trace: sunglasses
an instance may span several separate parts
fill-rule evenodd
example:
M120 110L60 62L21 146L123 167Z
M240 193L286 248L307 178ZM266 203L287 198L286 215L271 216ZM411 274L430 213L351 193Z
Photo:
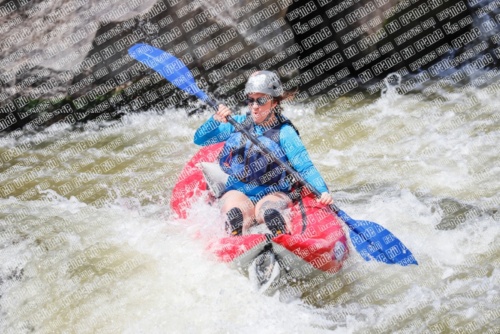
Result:
M271 98L265 97L261 97L256 99L250 98L245 99L245 103L248 104L252 105L256 102L258 106L262 106L268 102L269 101L273 99Z

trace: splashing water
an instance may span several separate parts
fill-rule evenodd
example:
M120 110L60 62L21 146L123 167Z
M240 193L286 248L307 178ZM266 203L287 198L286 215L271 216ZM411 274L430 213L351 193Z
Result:
M183 166L196 151L192 138L194 131L208 115L186 118L184 109L126 115L121 120L104 123L89 123L79 129L60 128L2 138L0 156L8 151L11 159L2 164L3 197L0 201L0 332L5 333L93 332L158 333L172 332L305 333L449 333L473 330L484 333L498 333L500 290L499 254L500 236L499 190L500 170L496 146L500 139L499 119L494 111L499 99L485 90L469 89L439 105L411 96L399 96L389 87L377 101L361 107L353 107L334 114L320 115L304 105L287 106L285 112L299 129L313 161L323 175L339 206L354 218L376 221L394 233L412 250L420 265L405 268L363 261L354 251L340 273L326 281L301 282L304 293L293 298L260 295L251 288L247 278L218 262L205 249L206 243L224 234L218 210L200 200L186 221L172 216L168 207L170 192ZM473 113L467 113L457 106L477 100Z

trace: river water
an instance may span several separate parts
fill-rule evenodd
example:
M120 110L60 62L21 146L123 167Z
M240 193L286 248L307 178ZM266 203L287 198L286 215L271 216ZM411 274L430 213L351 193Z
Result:
M383 96L354 104L351 98L339 99L334 106L317 110L307 103L286 106L285 113L296 124L316 166L320 170L340 207L354 218L375 221L391 231L411 249L420 266L403 267L363 261L353 249L343 270L326 282L335 287L326 294L318 284L295 298L261 295L254 290L246 277L217 261L205 249L208 242L224 234L217 210L199 201L186 221L174 218L169 208L170 192L181 169L198 148L191 142L195 130L209 114L188 117L182 109L127 114L119 121L88 123L76 129L54 126L40 132L15 132L1 138L0 243L0 333L447 333L500 333L500 161L498 151L500 135L499 99L494 89L468 89L464 91L443 87L424 100L422 94L396 95L390 88Z

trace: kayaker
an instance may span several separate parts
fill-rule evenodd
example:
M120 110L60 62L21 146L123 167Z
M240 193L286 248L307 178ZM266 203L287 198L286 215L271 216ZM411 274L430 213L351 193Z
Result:
M219 164L223 171L229 175L220 203L222 212L226 218L226 229L233 236L245 234L252 225L265 223L275 236L289 231L289 220L286 209L292 205L292 183L284 170L273 161L265 156L254 144L227 122L227 118L232 112L227 106L221 104L217 112L202 125L195 134L193 143L203 146L225 141L225 145L219 157ZM279 78L273 71L257 71L250 76L245 87L246 101L250 109L247 115L234 115L233 119L244 126L272 151L281 161L289 164L310 184L322 194L319 202L326 205L334 202L323 179L312 163L295 127L282 113L281 103L287 96Z

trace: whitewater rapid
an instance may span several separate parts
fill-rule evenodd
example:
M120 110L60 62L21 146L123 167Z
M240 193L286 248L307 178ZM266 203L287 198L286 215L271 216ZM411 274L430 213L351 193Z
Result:
M421 98L418 94L401 96L390 92L375 100L354 104L347 97L336 102L344 107L329 113L305 103L285 106L285 114L296 124L313 161L325 179L339 206L354 218L375 221L394 233L414 254L420 266L401 267L363 261L353 249L344 269L328 282L338 288L330 294L312 299L321 287L314 287L296 298L260 295L252 288L247 278L217 260L204 249L209 241L224 235L218 210L200 200L187 220L176 219L169 208L170 192L183 166L198 149L191 141L195 130L209 116L207 112L190 118L183 109L129 113L120 120L88 123L77 129L53 126L39 133L18 131L0 139L1 172L0 227L0 333L140 333L473 333L500 333L500 211L500 180L498 96L483 89L473 88L459 92L444 89L436 93L443 97L443 103ZM468 109L459 107L476 103Z

